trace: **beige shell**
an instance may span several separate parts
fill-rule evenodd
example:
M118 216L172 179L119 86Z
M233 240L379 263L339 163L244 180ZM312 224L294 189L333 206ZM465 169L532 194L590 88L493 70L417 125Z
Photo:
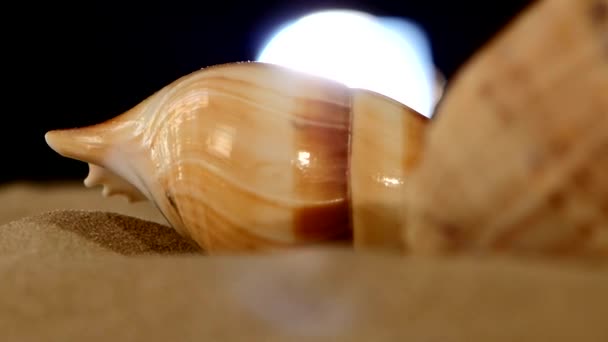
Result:
M84 184L88 186L104 185L104 194L123 194L134 200L145 198L152 200L175 229L212 253L273 249L354 240L357 247L400 247L401 216L405 178L418 158L423 130L428 119L396 101L369 91L350 89L340 84L273 65L252 62L227 64L203 69L176 80L129 111L109 121L89 127L48 132L45 137L48 145L61 155L90 163L90 172Z
M403 239L412 252L429 254L504 252L523 254L608 256L608 0L546 0L536 2L477 54L449 84L428 131L424 158L410 177L406 195L406 205Z

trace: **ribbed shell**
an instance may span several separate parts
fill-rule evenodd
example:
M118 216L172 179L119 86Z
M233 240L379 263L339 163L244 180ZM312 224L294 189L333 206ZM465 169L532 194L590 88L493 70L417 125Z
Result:
M347 163L350 126L349 92L340 85L315 78L311 78L266 65L244 63L210 68L183 78L162 90L140 116L148 118L142 141L154 164L154 169L148 176L158 182L151 186L156 203L172 223L208 249L238 251L287 245L307 244L345 237L349 234L347 191Z
M153 201L176 230L195 241L210 253L276 249L346 241L360 247L400 247L402 191L414 161L418 159L425 117L391 99L370 91L349 89L338 83L265 63L234 63L207 68L182 77L154 94L131 110L111 120L88 127L48 132L46 138L51 147L64 156L88 162L91 171L85 182L87 186L104 185L104 194L123 194L134 200L145 197Z
M474 57L450 84L429 131L423 160L410 179L410 187L407 192L404 238L410 250L427 253L500 251L530 254L608 255L608 0L547 0L536 3Z

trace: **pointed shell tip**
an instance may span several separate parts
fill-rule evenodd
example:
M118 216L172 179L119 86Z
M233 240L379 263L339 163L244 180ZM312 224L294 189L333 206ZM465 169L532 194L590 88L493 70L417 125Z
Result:
M53 130L52 131L48 131L44 136L46 142L49 147L55 151L57 151L57 145L56 147L57 142L57 138L56 140L57 135L57 131Z

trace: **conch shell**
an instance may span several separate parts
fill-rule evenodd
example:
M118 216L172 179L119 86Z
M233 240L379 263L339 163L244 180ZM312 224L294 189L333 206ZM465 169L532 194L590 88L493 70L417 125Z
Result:
M207 252L268 250L345 241L357 248L394 249L416 254L432 254L507 252L520 254L608 256L608 0L545 0L536 2L469 61L449 83L432 121L399 103L374 92L347 88L341 84L274 65L259 63L235 63L206 68L176 80L129 111L105 123L77 129L52 131L46 134L47 143L61 155L90 163L90 173L85 182L86 186L104 185L104 194L122 193L132 200L151 199L177 231L199 243Z
M426 135L424 157L410 176L406 196L403 239L408 249L414 253L433 254L505 252L530 255L564 255L608 256L608 0L546 0L536 2L474 57L449 84Z
M250 62L227 64L206 68L185 76L168 85L129 111L106 122L88 127L50 131L45 136L48 145L61 155L89 163L90 170L85 186L104 185L104 195L122 194L133 200L147 199L153 202L177 231L193 240L209 253L267 250L354 240L356 247L401 248L401 213L404 198L402 189L408 174L418 159L427 118L400 103L370 91L348 88L338 83L265 63Z

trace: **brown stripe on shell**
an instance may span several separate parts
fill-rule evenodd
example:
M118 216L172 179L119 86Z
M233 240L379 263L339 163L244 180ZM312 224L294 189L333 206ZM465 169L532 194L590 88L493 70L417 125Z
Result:
M352 91L352 135L350 139L349 176L349 196L354 248L358 250L363 249L403 250L401 235L404 227L401 215L405 206L403 193L407 185L410 172L420 157L420 149L422 142L423 130L428 119L405 105L390 98L372 91L357 89Z
M262 250L278 250L318 243L327 243L333 240L343 240L349 237L343 233L333 236L325 236L308 241L300 240L296 240L289 242L281 242L277 240L265 238L251 232L249 227L236 224L230 221L226 216L207 205L203 205L198 198L194 198L190 195L180 196L182 210L188 213L188 225L192 239L196 241L202 246L209 246L206 252L210 254L214 254L218 251L227 252L242 252ZM305 235L309 238L317 233L326 235L332 230L321 230L317 232L309 232Z
M149 133L150 137L174 143L149 146L161 160L158 176L169 191L184 224L202 245L214 250L236 247L250 248L255 243L261 248L285 245L315 243L344 236L349 232L346 191L347 151L349 128L349 94L347 89L334 83L285 72L276 73L277 68L258 65L243 65L222 70L218 68L183 79L172 89L164 93L164 102L158 109L165 118L170 118L174 124ZM218 154L208 144L208 139L224 127L229 127L230 151ZM299 163L300 152L310 153L310 163L303 169ZM213 210L214 220L206 220L209 210ZM171 204L167 203L165 210L171 210ZM198 194L188 193L197 188Z
M300 197L316 201L331 202L326 205L301 207L294 211L294 233L306 239L310 236L341 237L349 237L351 233L348 200L348 159L351 115L349 106L341 106L324 102L310 102L298 104L293 120L294 136L294 158L292 167L294 180L294 192ZM342 97L347 98L349 93L345 92Z
M349 208L347 201L341 201L334 204L330 204L321 206L310 206L297 208L294 213L294 234L299 237L303 237L306 240L318 241L333 240L348 240L352 238L350 216L348 212Z

